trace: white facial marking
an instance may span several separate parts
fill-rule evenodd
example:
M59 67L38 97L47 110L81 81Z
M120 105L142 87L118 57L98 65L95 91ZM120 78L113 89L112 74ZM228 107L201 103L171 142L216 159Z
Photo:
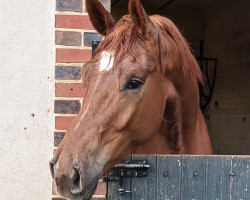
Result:
M99 70L102 71L108 71L113 67L114 59L114 54L113 52L103 51L101 53L101 58L99 68L100 66Z

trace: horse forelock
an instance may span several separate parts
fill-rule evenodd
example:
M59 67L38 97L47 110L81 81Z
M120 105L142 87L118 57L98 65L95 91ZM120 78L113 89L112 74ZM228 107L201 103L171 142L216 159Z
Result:
M158 15L153 15L149 17L157 30L157 33L159 38L158 43L160 51L166 53L160 56L165 57L169 56L168 52L171 51L177 47L177 52L180 56L181 66L182 64L182 70L185 76L189 78L193 78L202 83L202 74L200 70L199 66L193 54L189 45L173 22L169 19L165 17ZM137 46L142 44L142 42L137 42L142 39L139 34L132 20L129 15L126 15L121 18L102 42L96 50L94 56L100 52L104 51L114 52L115 57L114 64L115 66L119 63L128 55L136 58L139 54ZM168 35L168 38L165 36Z
M135 46L136 46L139 34L138 33L134 26L133 22L132 21L128 15L125 15L117 23L113 28L110 33L109 33L98 47L95 52L94 56L103 51L114 52L115 59L114 60L114 65L121 62L127 55L131 55L134 56L136 52Z

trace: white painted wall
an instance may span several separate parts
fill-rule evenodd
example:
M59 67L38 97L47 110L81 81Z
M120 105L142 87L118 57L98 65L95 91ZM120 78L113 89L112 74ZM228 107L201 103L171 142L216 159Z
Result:
M0 14L0 120L0 200L47 200L51 198L51 180L49 172L48 161L52 157L54 120L53 113L54 79L54 59L55 55L54 48L54 1L48 0L39 1L31 0L24 0L20 1L12 0L1 1Z

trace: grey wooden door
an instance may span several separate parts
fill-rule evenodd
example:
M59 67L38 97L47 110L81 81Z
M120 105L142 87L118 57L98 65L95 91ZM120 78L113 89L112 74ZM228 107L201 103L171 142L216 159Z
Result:
M150 166L147 177L124 178L124 189L127 191L132 191L119 196L118 191L119 187L118 183L108 182L108 200L250 200L250 156L182 156L160 155L132 155L130 159L140 160L147 159Z

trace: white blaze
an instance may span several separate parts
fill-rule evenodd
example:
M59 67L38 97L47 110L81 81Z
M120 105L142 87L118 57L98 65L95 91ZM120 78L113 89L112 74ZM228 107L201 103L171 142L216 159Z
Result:
M100 66L100 71L108 71L113 67L114 59L114 54L113 52L103 51L102 50L100 63L99 68Z

